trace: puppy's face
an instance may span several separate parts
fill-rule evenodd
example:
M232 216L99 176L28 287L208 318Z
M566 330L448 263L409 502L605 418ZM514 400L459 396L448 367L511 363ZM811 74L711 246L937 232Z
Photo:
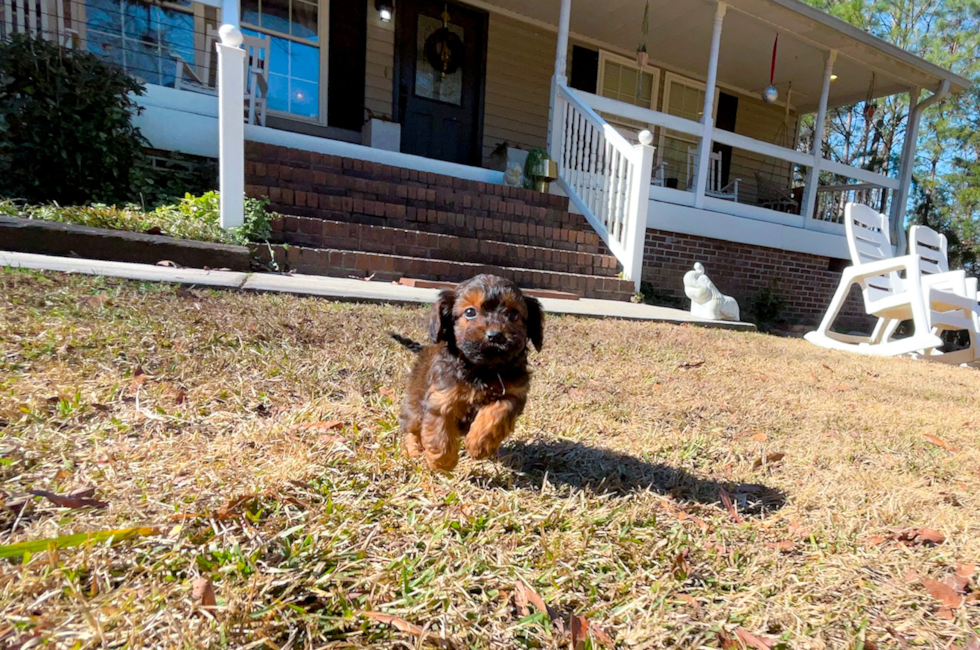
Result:
M493 275L479 275L459 285L452 291L443 291L435 307L430 325L430 335L433 342L446 341L450 349L457 352L474 365L498 366L506 364L524 352L529 341L539 350L542 344L543 318L538 300L524 297L518 287L508 280Z

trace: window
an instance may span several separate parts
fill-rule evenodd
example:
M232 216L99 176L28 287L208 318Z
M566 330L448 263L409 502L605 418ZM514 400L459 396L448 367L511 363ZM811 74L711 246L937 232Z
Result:
M705 84L667 72L665 76L664 87L663 112L697 122L701 120L703 111L705 92ZM688 189L693 175L689 169L693 162L693 154L700 140L695 136L666 129L660 129L659 147L661 159L665 161L669 176L678 178L678 189ZM714 106L717 112L718 98L718 91L716 90Z
M321 61L319 8L316 3L303 0L242 0L242 20L244 33L259 33L271 35L269 62L269 93L268 106L271 111L317 120L321 117L321 88L320 79Z
M181 0L156 4L124 0L87 0L85 5L86 17L86 49L104 60L117 65L133 76L147 83L173 86L177 65L175 55L189 62L195 61L195 20L203 20L203 15L196 17L190 0Z
M655 108L658 94L659 69L651 66L641 67L633 60L604 51L600 51L597 90L599 95L645 108ZM603 115L607 120L629 132L629 136L649 126L641 122L617 116Z

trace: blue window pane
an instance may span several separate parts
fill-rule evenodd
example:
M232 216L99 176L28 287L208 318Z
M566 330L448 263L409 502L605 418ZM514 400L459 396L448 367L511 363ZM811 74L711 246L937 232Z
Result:
M121 29L121 17L118 3L111 0L89 0L86 6L86 22L89 30L99 30L112 33L118 33Z
M291 80L290 85L290 112L297 115L306 117L317 118L319 113L318 108L319 102L317 84L304 81L295 80Z
M259 25L259 7L258 0L242 0L241 7L241 21L248 24ZM244 32L247 30L241 30Z
M124 66L122 39L119 37L92 31L88 31L86 41L88 51L96 55L102 60L120 67Z
M293 42L290 43L291 49L290 73L293 78L316 82L319 77L319 49L314 47Z
M289 75L290 42L286 39L273 36L271 37L269 58L268 62L270 73L285 75Z
M287 77L279 75L270 75L269 80L269 90L268 109L281 112L288 112L289 108L289 82Z

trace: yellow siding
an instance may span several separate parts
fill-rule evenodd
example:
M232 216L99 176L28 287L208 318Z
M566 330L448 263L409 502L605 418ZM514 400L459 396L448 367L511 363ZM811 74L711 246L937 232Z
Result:
M547 135L550 83L554 62L554 50L556 37L554 33L500 14L490 13L489 18L485 107L484 117L483 157L486 165L492 151L502 142L525 149L546 146Z
M368 5L367 47L366 58L365 109L371 113L378 116L392 117L393 78L394 72L394 21L382 23L372 0L366 0Z
M759 140L794 149L797 115L791 111L785 131L780 128L784 120L784 107L766 104L758 98L740 95L736 122L736 133ZM788 190L792 184L791 167L789 163L768 158L760 154L737 149L733 151L729 178L741 178L739 197L739 202L754 204L757 199L757 185L755 173L759 172L762 176L770 179L778 186Z

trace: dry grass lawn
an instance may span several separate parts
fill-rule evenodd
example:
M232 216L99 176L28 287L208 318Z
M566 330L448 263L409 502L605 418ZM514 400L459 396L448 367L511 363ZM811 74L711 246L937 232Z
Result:
M0 647L257 648L569 647L569 615L581 615L600 630L576 647L599 647L606 635L620 648L977 648L970 636L980 631L980 586L968 565L980 562L980 372L910 361L874 359L822 351L802 341L669 325L553 317L547 322L545 351L532 357L535 376L529 404L516 435L494 462L463 461L452 475L435 475L401 455L396 422L399 397L412 356L384 335L390 329L421 339L425 310L335 303L277 295L253 295L8 270L0 273L0 554ZM135 533L65 539L14 553L12 544L136 527ZM422 629L408 632L362 612L388 613ZM539 593L557 620L534 608ZM52 492L60 505L29 490Z

